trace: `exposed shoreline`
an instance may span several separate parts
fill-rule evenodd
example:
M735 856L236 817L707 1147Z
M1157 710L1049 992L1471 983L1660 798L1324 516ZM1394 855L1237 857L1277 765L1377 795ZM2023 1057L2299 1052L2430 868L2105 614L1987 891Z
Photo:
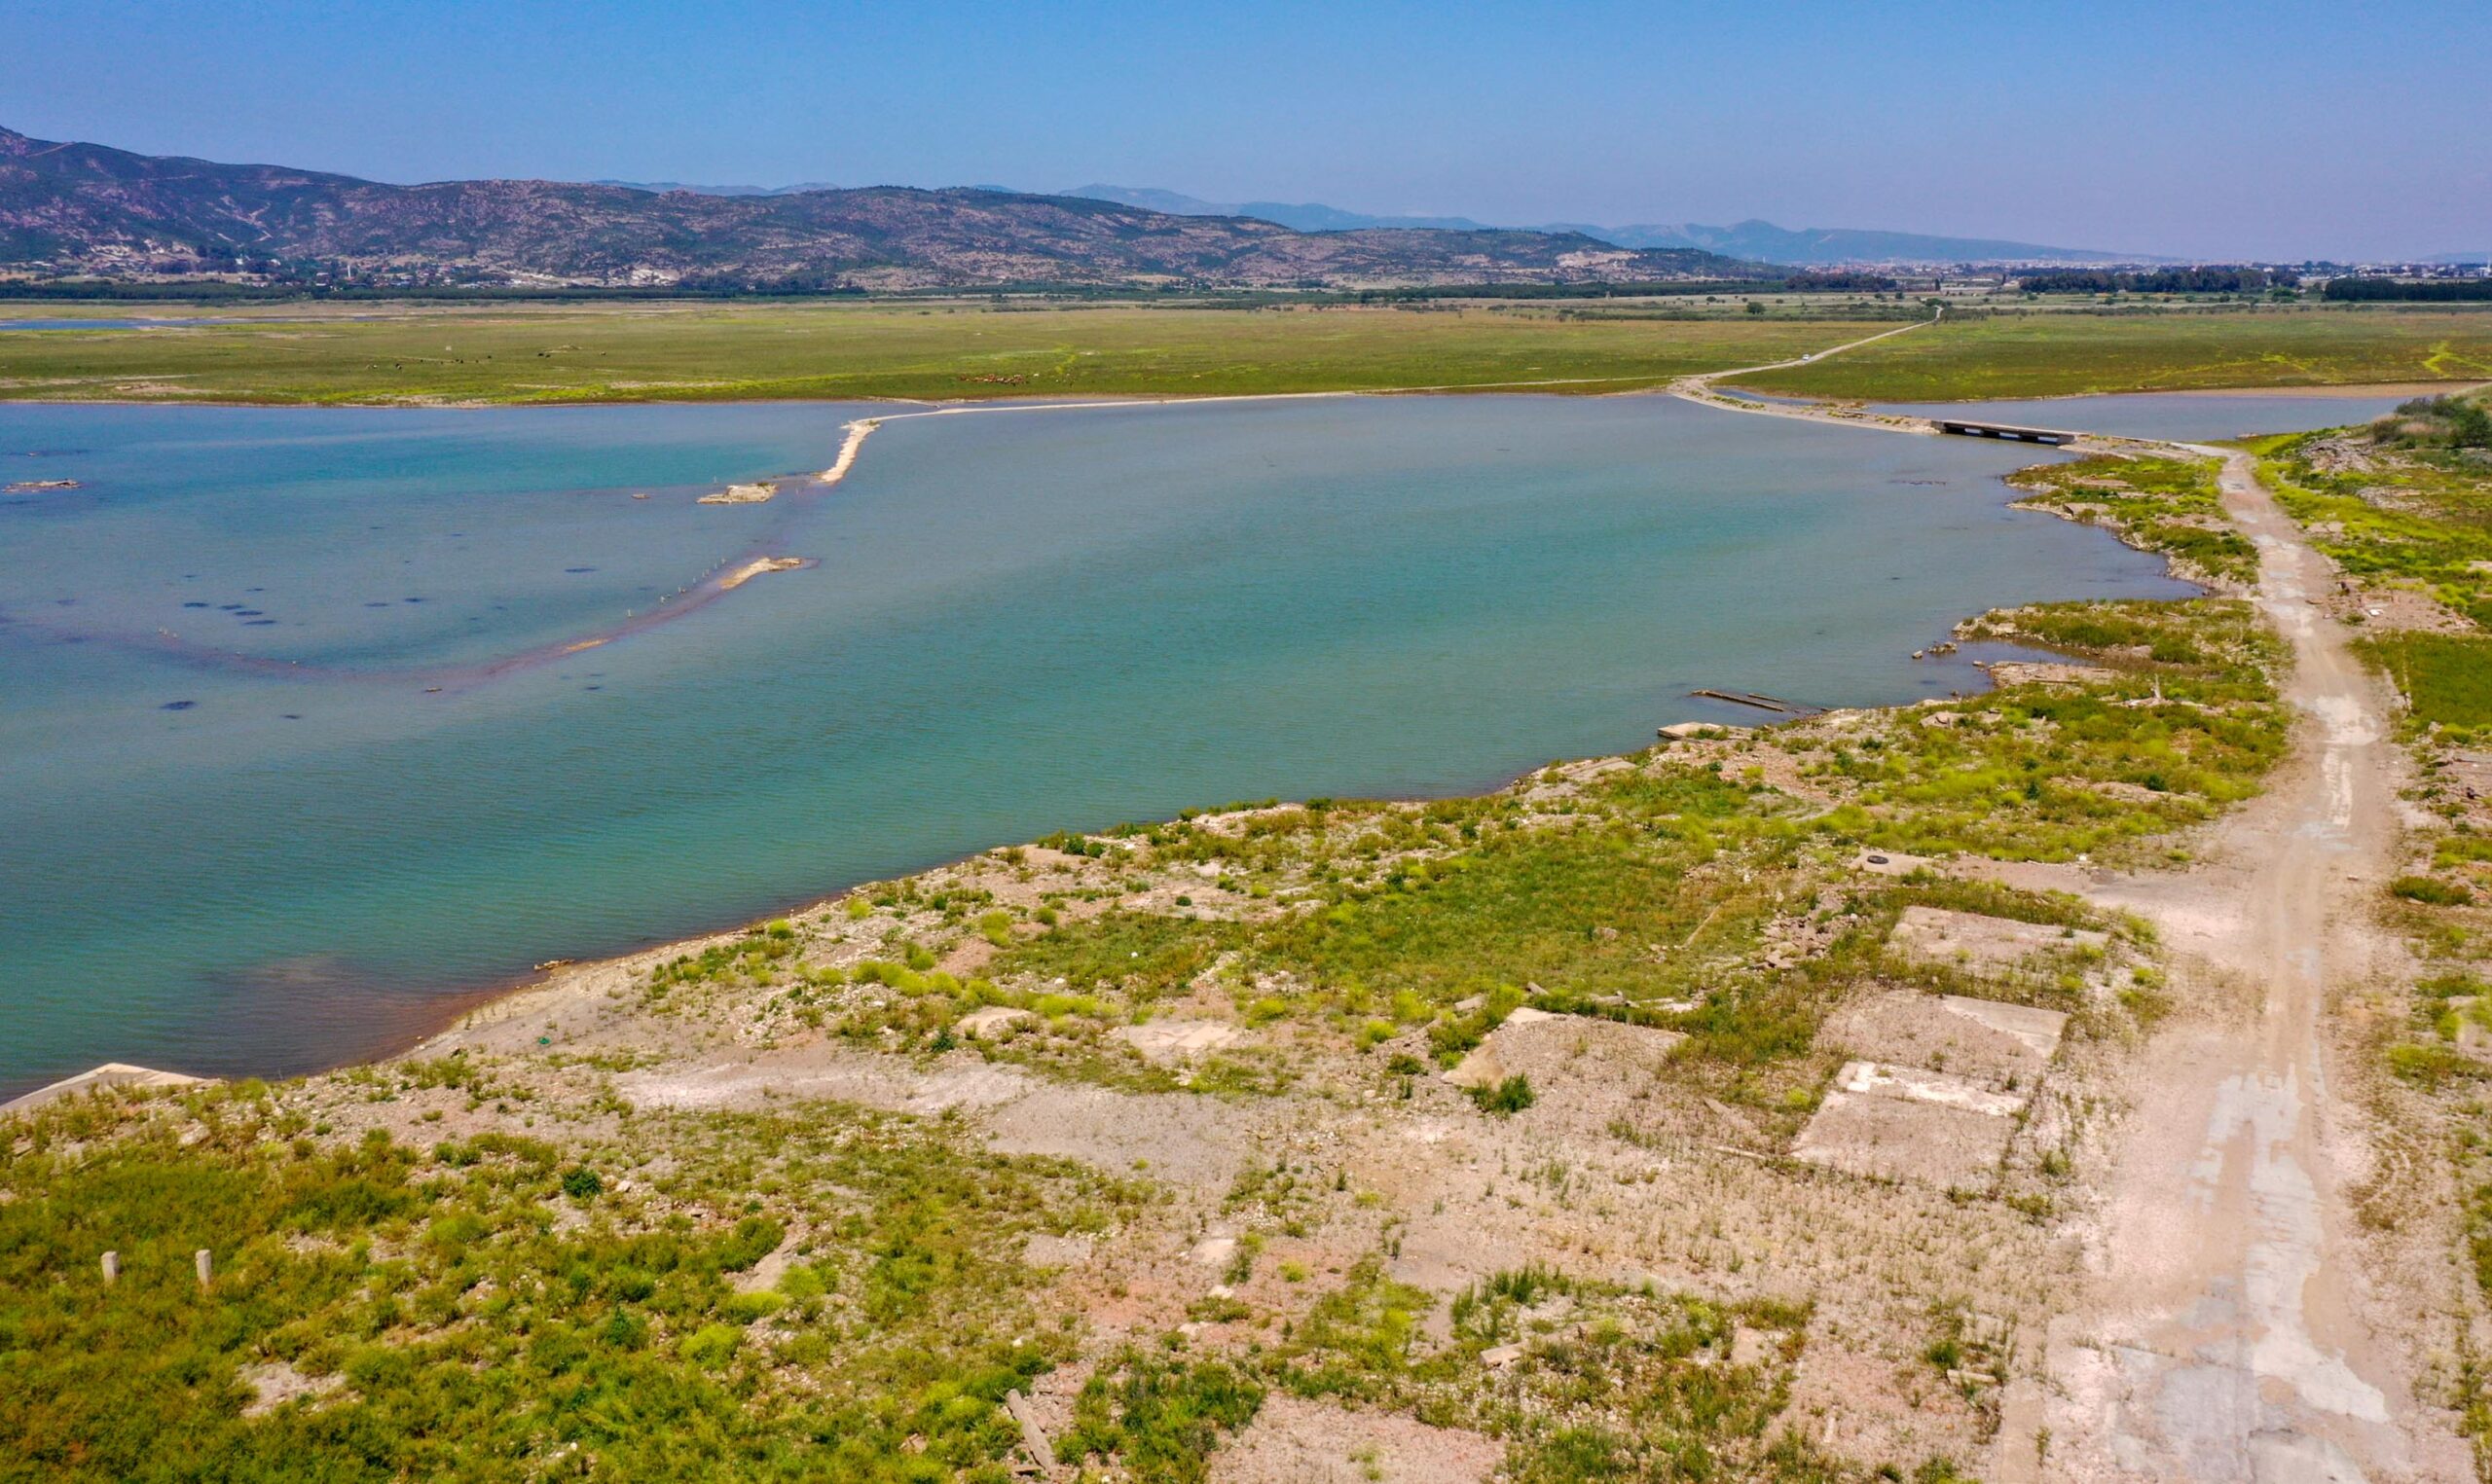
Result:
M2089 391L1990 396L1959 399L1884 399L1885 405L1899 407L1950 407L2071 400L2101 397L2162 396L2180 395L2266 398L2462 395L2492 386L2492 380L2433 381L2362 382L2175 387L2147 386ZM1763 388L1739 388L1735 382L1731 389L1815 405L1861 405L1866 399L1819 396Z
M1746 373L1808 364L1807 360L1695 374L1647 373L1609 377L1340 388L1285 392L1201 393L1094 392L1072 399L1012 396L939 399L864 393L813 397L586 397L560 401L400 398L336 402L279 401L230 398L0 396L0 406L58 407L195 408L301 412L574 410L596 408L846 405L869 405L921 410L859 419L879 424L900 417L982 411L1034 411L1393 396L1457 396L1476 393L1560 394L1533 389L1634 382L1599 396L1669 395L1676 383L1697 379L1739 386L1728 379ZM2474 379L2432 381L2271 383L2244 386L2138 386L2107 390L1991 395L1955 401L1897 401L1897 405L1950 406L2056 400L2102 396L2186 395L2264 397L2463 394L2492 386L2492 380ZM1757 388L1759 394L1826 402L1860 401ZM1814 354L1819 360L1849 346L1835 346ZM1928 321L1915 321L1899 328L1917 328Z

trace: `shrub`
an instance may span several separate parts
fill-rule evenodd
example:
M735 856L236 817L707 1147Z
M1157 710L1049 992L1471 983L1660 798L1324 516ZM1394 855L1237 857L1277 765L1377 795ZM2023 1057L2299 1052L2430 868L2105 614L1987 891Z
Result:
M2462 906L2473 901L2472 889L2462 884L2446 883L2431 877L2418 875L2404 875L2397 878L2390 885L2391 893L2401 898L2435 906Z
M1131 1477L1174 1484L1198 1484L1206 1477L1209 1459L1224 1433L1242 1429L1260 1409L1265 1393L1261 1385L1223 1362L1190 1364L1130 1350L1095 1373L1076 1400L1074 1426L1060 1448L1062 1458L1077 1463L1092 1457L1115 1458Z
M1471 1096L1476 1104L1484 1111L1496 1116L1508 1116L1532 1106L1537 1098L1527 1076L1517 1074L1506 1077L1492 1086L1472 1089Z
M742 1342L742 1331L733 1325L714 1322L700 1327L680 1343L679 1353L684 1360L705 1370L717 1370L729 1362Z

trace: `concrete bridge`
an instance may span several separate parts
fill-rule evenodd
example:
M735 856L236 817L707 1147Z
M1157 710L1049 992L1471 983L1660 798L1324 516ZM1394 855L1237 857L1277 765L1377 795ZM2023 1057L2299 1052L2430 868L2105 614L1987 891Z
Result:
M1942 434L2007 440L2054 446L2067 445L2082 435L2074 432L1949 418L1931 418L1931 424Z

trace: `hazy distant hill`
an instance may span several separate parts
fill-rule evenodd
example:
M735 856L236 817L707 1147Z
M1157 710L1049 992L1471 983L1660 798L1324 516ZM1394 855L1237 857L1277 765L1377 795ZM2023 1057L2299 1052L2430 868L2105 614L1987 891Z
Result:
M1466 231L1491 231L1485 224L1460 217L1382 216L1354 212L1319 203L1297 204L1267 201L1218 204L1160 188L1134 188L1093 184L1066 190L1062 195L1112 201L1177 215L1203 216L1240 216L1274 222L1301 232L1333 232L1378 228ZM1586 235L1600 237L1598 231L1588 231Z
M450 181L403 187L280 166L144 156L97 145L54 143L0 129L0 269L133 275L305 261L345 272L661 284L703 275L742 282L893 288L1046 283L1242 285L1615 281L1764 276L1770 271L1700 250L1629 251L1582 235L1484 230L1421 231L1386 228L1312 235L1260 219L1172 214L1106 201L968 189L934 191L890 187L737 196L531 180Z
M808 182L777 187L739 185L708 185L678 182L641 182L602 179L589 184L618 187L656 194L680 192L698 195L729 197L772 197L840 189L832 182Z
M1845 229L1783 229L1758 219L1724 228L1696 224L1607 226L1574 223L1554 224L1529 230L1581 234L1627 248L1709 251L1743 260L1797 267L1818 267L1851 263L1966 263L1981 262L2122 263L2163 261L2141 254L2055 247L2020 242ZM1374 216L1326 205L1266 202L1214 203L1164 189L1093 185L1072 188L1065 195L1116 201L1174 214L1249 216L1310 233L1389 227L1488 230L1468 218Z
M1691 224L1667 225L1641 224L1614 228L1560 226L1550 229L1583 231L1625 245L1642 248L1698 248L1778 265L1805 266L1873 263L2127 263L2162 261L2146 255L2096 249L2059 247L2013 241L1851 229L1784 229L1761 220L1749 220L1727 228Z

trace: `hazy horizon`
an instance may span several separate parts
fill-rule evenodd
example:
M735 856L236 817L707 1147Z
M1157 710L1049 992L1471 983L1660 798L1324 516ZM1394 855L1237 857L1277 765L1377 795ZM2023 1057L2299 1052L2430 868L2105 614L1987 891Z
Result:
M2214 259L2403 258L2492 248L2492 26L2441 0L2404 10L2397 26L2347 24L2340 9L2298 0L2257 7L1809 5L1653 21L1649 13L1606 2L1548 12L1261 4L1189 17L1105 0L1034 12L971 5L808 10L722 2L697 21L649 3L515 13L462 1L346 14L295 3L207 13L149 0L105 7L36 0L17 7L16 44L0 62L0 124L42 137L409 182L480 177L938 186L995 182L1046 192L1091 181L1164 188L1210 200L1317 201L1371 214L1463 216L1497 224L1775 221Z

